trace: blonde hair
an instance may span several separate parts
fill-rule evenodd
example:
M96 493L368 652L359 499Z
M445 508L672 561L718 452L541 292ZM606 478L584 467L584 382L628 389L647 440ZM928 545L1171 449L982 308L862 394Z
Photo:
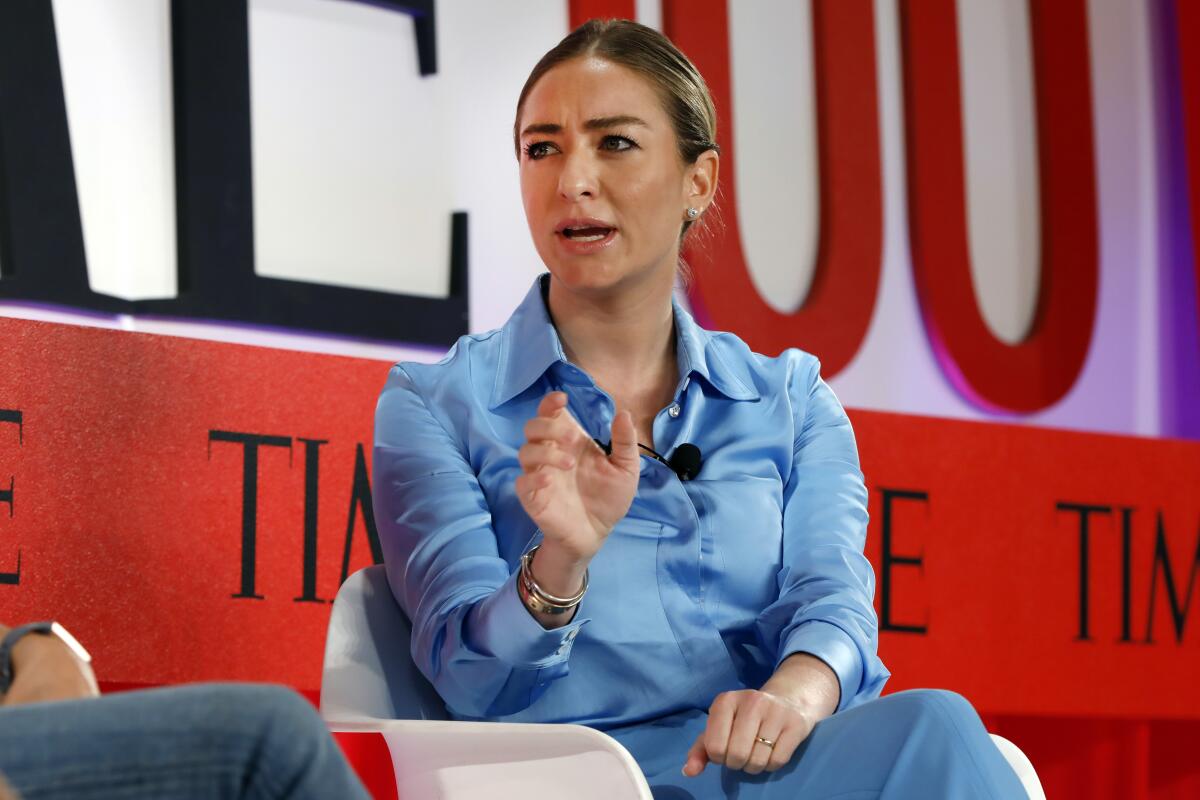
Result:
M645 77L658 93L675 132L679 156L685 164L694 164L701 154L709 150L720 152L717 142L717 116L708 87L699 72L686 56L665 36L656 30L632 21L615 19L605 20L592 19L575 29L542 57L532 70L519 96L513 130L515 152L520 159L519 126L525 101L538 80L556 66L579 57L595 56L627 68ZM693 220L684 220L681 236L692 226Z

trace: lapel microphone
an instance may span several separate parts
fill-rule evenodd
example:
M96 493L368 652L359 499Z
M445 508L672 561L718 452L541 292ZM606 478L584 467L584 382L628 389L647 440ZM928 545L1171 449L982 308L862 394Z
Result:
M702 467L703 459L701 450L695 445L691 443L680 444L674 451L669 460L648 446L638 443L638 447L645 451L655 459L676 473L681 481L688 481L697 477ZM593 441L608 455L612 454L611 442L605 443L593 437Z

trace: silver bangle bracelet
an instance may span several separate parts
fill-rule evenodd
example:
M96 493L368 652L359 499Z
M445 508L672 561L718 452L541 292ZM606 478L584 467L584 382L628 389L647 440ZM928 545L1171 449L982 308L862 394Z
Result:
M553 595L542 589L532 574L531 562L540 545L537 545L522 556L518 584L522 590L522 599L528 607L537 612L551 614L560 614L572 610L580 603L588 588L589 577L586 569L583 579L583 584L579 592L570 598L564 598Z

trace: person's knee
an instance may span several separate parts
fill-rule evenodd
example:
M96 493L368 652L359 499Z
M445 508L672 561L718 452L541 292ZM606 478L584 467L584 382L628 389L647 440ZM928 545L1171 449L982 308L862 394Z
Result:
M898 693L894 696L903 707L902 711L907 717L907 723L914 736L924 742L927 747L944 746L948 748L958 747L964 742L982 741L987 734L978 713L967 699L956 692L945 690L922 689Z
M280 685L230 683L226 684L200 684L188 688L189 701L203 705L210 716L220 721L231 730L246 732L264 732L272 729L293 730L298 735L307 730L324 732L324 726L310 703L293 690Z
M276 685L263 685L252 687L256 696L254 701L261 710L260 714L280 727L300 732L305 731L313 731L321 733L323 738L327 734L326 727L312 704L292 689Z
M958 723L980 724L978 713L970 702L963 695L947 690L921 690L926 696L925 703L936 707L944 714L949 716Z
M337 767L329 762L337 760L336 747L326 726L311 704L296 692L283 686L260 685L242 687L240 699L258 739L256 763L251 765L252 781L273 793L284 795L311 771Z
M331 743L330 735L323 721L310 703L296 692L283 686L260 685L244 687L242 701L247 714L254 722L254 727L261 732L264 749L278 754L287 753L300 760L308 759L313 752L326 747Z
M227 684L198 684L164 692L164 700L170 700L172 708L187 708L204 729L204 738L219 742L229 768L239 774L238 785L246 788L250 796L277 797L363 797L362 789L341 757L338 747L311 703L292 689L280 685L231 683Z
M978 714L966 698L954 691L935 689L917 689L897 693L889 697L894 707L894 712L902 714L911 719L911 724L930 723L937 725L950 723L956 726L980 724Z

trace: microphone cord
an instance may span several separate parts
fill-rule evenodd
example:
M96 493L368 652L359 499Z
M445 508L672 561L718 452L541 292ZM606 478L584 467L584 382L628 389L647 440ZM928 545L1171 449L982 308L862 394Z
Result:
M683 481L687 481L696 477L699 473L703 460L700 450L694 444L688 443L681 444L677 449L673 460L669 460L649 446L638 442L638 447L672 471ZM612 449L611 442L605 443L597 438L592 439L607 455L611 455Z
M639 442L638 447L644 450L652 457L669 468L674 469L670 462L660 454L648 446ZM611 443L609 449L611 452Z

